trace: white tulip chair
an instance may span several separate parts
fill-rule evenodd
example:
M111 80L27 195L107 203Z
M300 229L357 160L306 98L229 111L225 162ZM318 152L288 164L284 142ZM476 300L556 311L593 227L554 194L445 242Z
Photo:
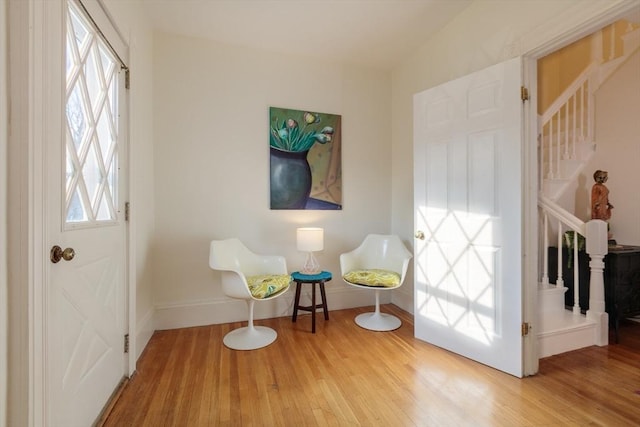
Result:
M341 272L343 279L348 285L361 289L373 290L375 294L375 311L371 313L365 313L358 315L355 319L356 324L363 328L375 331L389 331L401 327L401 320L395 316L380 312L380 292L388 292L401 286L405 279L409 263L412 257L411 253L404 245L397 235L388 235L368 234L359 247L347 253L341 254L340 258Z
M288 273L285 258L281 256L259 255L252 252L237 238L223 240L215 240L211 242L210 249L209 266L213 269L221 272L222 289L228 297L245 300L248 307L248 325L234 330L225 335L223 342L229 348L239 350L250 350L264 347L274 342L277 337L277 331L264 326L254 326L253 318L255 302L274 299L284 294L290 286L291 279Z

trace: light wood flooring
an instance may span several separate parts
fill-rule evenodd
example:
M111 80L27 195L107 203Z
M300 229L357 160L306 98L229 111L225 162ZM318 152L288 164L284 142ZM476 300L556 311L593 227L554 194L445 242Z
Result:
M540 374L519 379L413 338L412 316L393 305L384 305L381 311L394 313L403 320L402 328L391 332L372 332L357 327L352 318L372 307L332 311L328 322L317 312L317 334L311 334L311 314L300 315L294 324L289 317L256 321L256 325L267 325L279 331L277 341L268 347L252 351L232 351L222 344L223 334L245 323L237 323L155 332L139 361L136 372L122 392L105 422L105 426L580 426L640 426L640 323L626 322L621 325L619 344L587 348L540 360Z

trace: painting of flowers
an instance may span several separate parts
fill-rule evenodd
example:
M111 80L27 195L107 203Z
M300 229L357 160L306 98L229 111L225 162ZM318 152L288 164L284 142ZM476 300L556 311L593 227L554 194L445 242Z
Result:
M338 210L342 209L341 141L341 116L327 113L270 107L270 209L295 209Z

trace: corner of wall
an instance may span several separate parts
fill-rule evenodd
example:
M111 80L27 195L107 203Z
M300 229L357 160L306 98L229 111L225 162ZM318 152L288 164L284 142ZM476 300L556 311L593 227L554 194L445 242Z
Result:
M155 309L151 307L145 314L138 322L137 325L135 347L135 359L138 360L142 354L150 340L154 332L154 325Z
M391 303L397 306L407 312L413 315L414 313L414 297L413 292L411 287L405 285L398 289L394 290L392 297Z

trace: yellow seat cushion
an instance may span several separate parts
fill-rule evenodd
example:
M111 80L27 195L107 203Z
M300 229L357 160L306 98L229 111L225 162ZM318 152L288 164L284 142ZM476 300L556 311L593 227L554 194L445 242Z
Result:
M246 278L251 293L254 298L264 299L277 293L284 289L289 285L291 278L287 273L283 275L262 275L250 276Z
M354 270L347 273L343 276L344 280L351 283L368 286L377 287L397 287L400 283L401 275L393 271L378 269L368 269L366 270Z

